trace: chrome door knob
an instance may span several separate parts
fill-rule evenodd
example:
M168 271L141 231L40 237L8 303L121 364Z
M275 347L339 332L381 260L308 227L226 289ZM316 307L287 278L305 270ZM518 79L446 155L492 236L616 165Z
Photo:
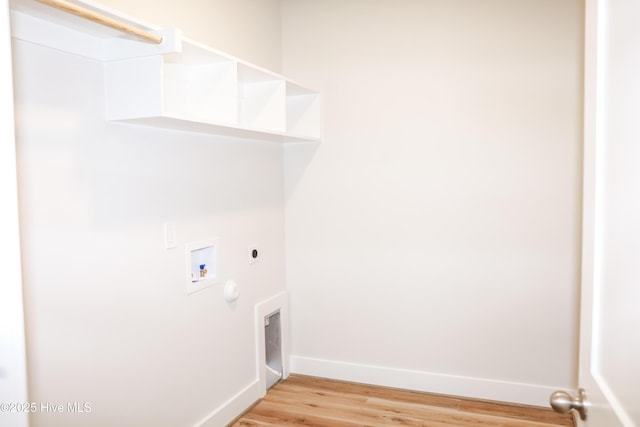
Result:
M562 414L569 413L573 408L579 413L581 420L586 420L587 414L586 405L587 407L586 393L584 389L579 389L579 396L573 397L565 391L557 391L552 394L550 398L550 404L554 411Z

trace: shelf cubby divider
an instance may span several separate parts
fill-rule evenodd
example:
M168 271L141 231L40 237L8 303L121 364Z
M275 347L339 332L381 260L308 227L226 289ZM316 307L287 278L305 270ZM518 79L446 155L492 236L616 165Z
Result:
M286 81L274 75L256 68L252 68L244 64L239 64L238 71L239 113L239 124L250 129L279 132L286 133Z
M286 90L286 109L287 127L286 132L289 134L312 139L321 139L321 102L319 94L296 84L287 81Z

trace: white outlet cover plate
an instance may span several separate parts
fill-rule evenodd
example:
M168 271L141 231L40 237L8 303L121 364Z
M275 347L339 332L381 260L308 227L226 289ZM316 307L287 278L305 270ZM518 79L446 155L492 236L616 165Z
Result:
M177 222L165 222L164 225L165 249L177 248L176 223Z

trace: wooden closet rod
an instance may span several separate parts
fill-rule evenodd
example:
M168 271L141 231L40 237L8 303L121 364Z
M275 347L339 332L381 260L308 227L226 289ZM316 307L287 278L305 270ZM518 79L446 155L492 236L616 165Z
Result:
M73 14L105 26L119 30L145 40L159 45L163 39L161 35L155 34L141 29L101 14L89 9L77 5L64 0L36 0L36 1Z

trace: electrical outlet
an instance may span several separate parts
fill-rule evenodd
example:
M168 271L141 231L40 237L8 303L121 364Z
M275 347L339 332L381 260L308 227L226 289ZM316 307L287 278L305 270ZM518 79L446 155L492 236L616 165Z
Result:
M249 260L249 264L253 264L257 263L260 259L261 257L261 253L260 248L256 245L252 245L248 247Z

